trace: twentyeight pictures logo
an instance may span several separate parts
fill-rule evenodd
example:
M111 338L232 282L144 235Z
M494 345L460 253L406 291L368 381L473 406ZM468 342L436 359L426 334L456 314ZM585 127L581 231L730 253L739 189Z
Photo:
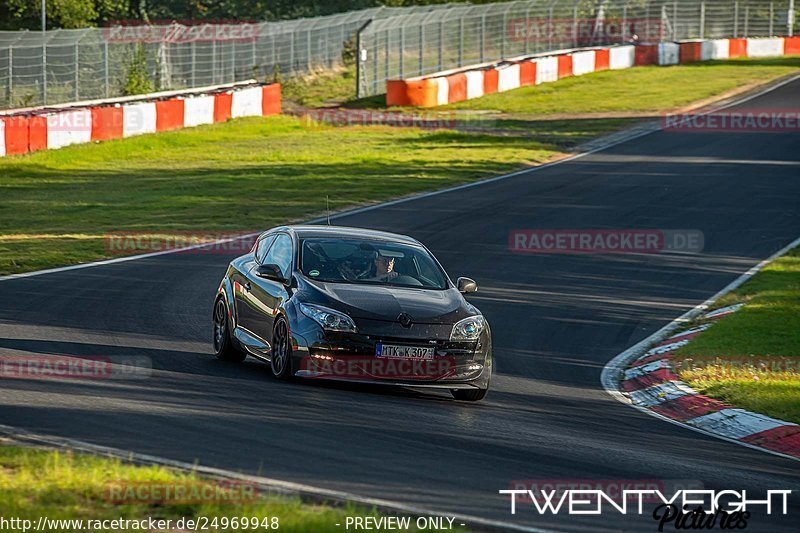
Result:
M792 490L785 489L767 490L758 494L742 490L708 490L701 488L678 488L681 484L654 481L632 482L593 481L589 480L583 483L554 483L535 479L533 482L512 483L512 488L498 490L499 494L508 496L512 516L524 512L542 515L601 515L605 513L617 513L623 515L651 515L658 524L658 531L663 532L667 526L677 530L688 529L745 529L753 511L787 515Z

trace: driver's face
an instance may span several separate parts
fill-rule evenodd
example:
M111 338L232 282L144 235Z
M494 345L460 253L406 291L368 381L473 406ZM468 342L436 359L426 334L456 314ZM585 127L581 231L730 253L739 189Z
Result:
M376 271L378 275L387 273L391 271L390 265L392 261L382 256L378 255L374 261L376 267Z

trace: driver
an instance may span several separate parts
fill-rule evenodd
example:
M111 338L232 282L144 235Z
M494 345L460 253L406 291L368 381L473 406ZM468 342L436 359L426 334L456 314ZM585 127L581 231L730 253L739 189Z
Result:
M395 259L384 256L377 251L374 256L375 276L366 279L381 281L387 281L396 278L399 274L394 270L394 265Z

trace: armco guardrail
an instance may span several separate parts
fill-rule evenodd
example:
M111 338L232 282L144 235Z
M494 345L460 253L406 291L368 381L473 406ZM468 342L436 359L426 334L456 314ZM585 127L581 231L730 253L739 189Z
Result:
M645 65L667 65L717 59L744 57L770 57L800 53L800 37L772 38L742 38L653 43L640 43L625 45L566 50L532 56L525 56L498 62L481 64L459 69L432 74L427 76L387 81L386 102L388 106L405 106L434 107L526 86L550 82L569 76L574 76L607 69L621 69Z
M75 144L116 139L226 121L231 118L274 115L281 112L280 84L259 84L254 82L230 87L218 87L201 90L145 95L114 100L89 102L52 108L27 109L0 115L0 156L17 155L40 150L59 148Z

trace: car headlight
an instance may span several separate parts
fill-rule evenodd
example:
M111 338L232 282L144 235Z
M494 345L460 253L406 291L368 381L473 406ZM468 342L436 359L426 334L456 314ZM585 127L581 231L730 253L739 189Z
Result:
M480 336L486 327L486 323L484 318L481 314L476 316L468 317L457 322L453 327L450 338L451 341L473 341L478 340Z
M348 332L357 332L356 327L352 319L343 313L322 306L300 303L299 306L302 313L315 321L324 329L329 331Z

